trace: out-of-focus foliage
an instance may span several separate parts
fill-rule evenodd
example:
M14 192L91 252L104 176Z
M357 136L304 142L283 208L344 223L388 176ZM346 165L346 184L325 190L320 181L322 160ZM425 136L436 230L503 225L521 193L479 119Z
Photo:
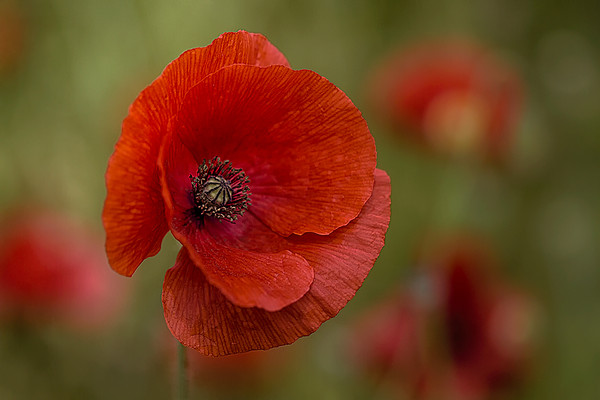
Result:
M0 210L3 214L23 204L51 208L81 220L101 234L100 214L105 195L104 171L129 105L142 89L158 75L167 63L189 48L206 45L222 32L243 29L264 34L287 56L293 68L313 69L343 89L362 111L377 141L379 166L392 177L392 220L383 252L363 287L338 317L326 323L316 334L298 341L289 350L288 365L272 380L250 394L259 398L315 399L388 398L385 393L348 366L343 345L356 318L408 281L414 256L425 234L469 228L484 234L499 256L501 272L537 299L543 318L533 375L511 394L516 399L587 399L598 395L597 378L600 361L600 247L596 243L600 235L600 61L600 2L586 1L444 0L377 1L310 0L306 1L228 0L170 1L142 0L0 0ZM426 39L457 35L472 39L509 61L522 77L525 96L523 115L515 133L516 146L506 167L467 166L431 156L401 141L377 118L366 97L368 78L380 60L396 49ZM164 341L165 329L160 296L163 275L175 257L178 245L167 237L162 254L146 261L132 279L122 278L135 292L124 316L107 331L85 336L57 325L34 328L18 323L0 325L0 399L91 399L168 398L172 391L173 373ZM194 384L192 395L216 396L215 392Z

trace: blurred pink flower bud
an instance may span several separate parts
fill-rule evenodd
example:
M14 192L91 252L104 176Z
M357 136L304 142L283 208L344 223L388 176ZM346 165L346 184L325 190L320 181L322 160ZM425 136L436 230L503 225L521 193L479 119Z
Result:
M123 286L119 276L111 271L108 265L101 240L81 225L60 215L44 211L21 211L5 217L0 229L0 315L5 318L17 318L32 322L60 322L78 328L98 328L111 321L118 309L123 305L124 295Z

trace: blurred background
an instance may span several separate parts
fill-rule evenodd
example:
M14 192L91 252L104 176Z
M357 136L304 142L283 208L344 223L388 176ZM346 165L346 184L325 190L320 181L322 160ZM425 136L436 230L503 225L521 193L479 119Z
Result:
M164 321L161 300L162 281L178 250L178 243L168 235L158 256L145 261L133 278L120 277L109 269L103 254L103 232L100 216L105 196L104 173L130 102L183 50L207 45L222 33L241 29L264 34L288 59L293 69L313 69L343 90L362 111L377 142L379 165L392 179L392 218L384 249L364 285L346 308L312 335L283 348L210 363L192 354L192 398L333 399L591 399L599 395L600 347L600 184L600 3L595 1L435 0L177 1L139 0L0 0L0 207L1 219L0 286L0 399L170 399L174 390L174 344ZM474 62L459 49L437 59L436 48L455 40L477 50ZM406 81L415 84L407 99L398 99ZM56 283L79 274L83 276L57 291ZM509 138L499 147L488 142L489 136ZM434 52L420 65L419 47ZM511 120L500 128L486 120L490 118ZM446 75L445 65L456 67L459 78ZM420 101L420 112L400 108ZM406 64L417 65L408 78L395 76L410 70ZM385 68L389 60L398 58L400 67Z

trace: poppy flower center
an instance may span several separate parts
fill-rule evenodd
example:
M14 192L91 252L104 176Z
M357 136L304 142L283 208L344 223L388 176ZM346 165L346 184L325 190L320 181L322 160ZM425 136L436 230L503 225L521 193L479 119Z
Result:
M234 168L229 160L222 161L219 157L215 156L209 161L204 160L198 168L196 176L190 175L192 187L192 193L195 207L194 210L202 216L213 217L219 219L225 219L233 223L246 211L251 204L249 198L250 194L248 184L250 180L241 168Z

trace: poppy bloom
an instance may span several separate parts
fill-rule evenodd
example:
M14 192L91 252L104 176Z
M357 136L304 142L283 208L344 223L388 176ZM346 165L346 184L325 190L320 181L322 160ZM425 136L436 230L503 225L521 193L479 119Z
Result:
M282 355L275 352L260 352L256 351L241 353L220 357L209 357L191 349L187 349L187 358L189 366L189 374L192 382L198 383L201 387L205 388L209 386L218 392L246 392L250 390L258 390L260 386L272 380L274 376L285 368Z
M221 357L210 357L187 347L188 376L191 382L206 391L212 392L216 398L264 398L264 391L275 382L279 382L285 375L288 369L292 355L286 347L279 347L268 352L260 351L254 351L229 355Z
M24 14L19 2L10 0L8 1L0 1L0 78L15 70L23 58L27 40L27 26Z
M191 348L185 348L185 373L190 383L198 388L206 395L215 395L208 397L225 398L263 398L265 391L285 377L293 363L296 352L291 347L283 346L266 351L252 351L217 357L208 356ZM178 356L179 349L168 330L163 331L162 327L155 332L159 332L156 344L164 364L169 366L173 377L179 372L181 361Z
M54 321L81 329L98 328L110 321L124 300L123 287L114 274L110 274L103 249L101 239L96 237L79 224L60 215L46 211L21 211L5 218L0 233L0 313L4 319L18 319L33 323Z
M472 241L457 238L437 247L421 261L426 266L408 291L394 296L364 319L358 329L353 343L360 365L384 378L390 378L415 399L487 399L498 391L507 389L520 381L526 373L533 349L533 329L537 315L532 298L495 276L490 255L483 247Z
M370 87L372 100L376 109L390 124L397 131L417 143L438 153L459 156L475 156L482 159L498 160L505 156L510 147L521 109L522 97L522 85L516 73L489 51L466 41L448 40L421 44L395 54L378 69Z
M207 47L189 50L167 66L161 75L137 97L123 123L122 132L105 174L108 189L102 218L107 233L106 248L110 264L120 274L131 276L144 259L158 253L164 235L169 231L183 245L174 266L166 272L162 298L167 325L178 341L207 355L223 355L287 344L313 332L326 320L336 315L361 285L382 248L389 221L390 185L388 176L376 167L375 144L363 117L344 93L324 78L309 70L291 70L284 56L261 35L242 32L223 34Z

